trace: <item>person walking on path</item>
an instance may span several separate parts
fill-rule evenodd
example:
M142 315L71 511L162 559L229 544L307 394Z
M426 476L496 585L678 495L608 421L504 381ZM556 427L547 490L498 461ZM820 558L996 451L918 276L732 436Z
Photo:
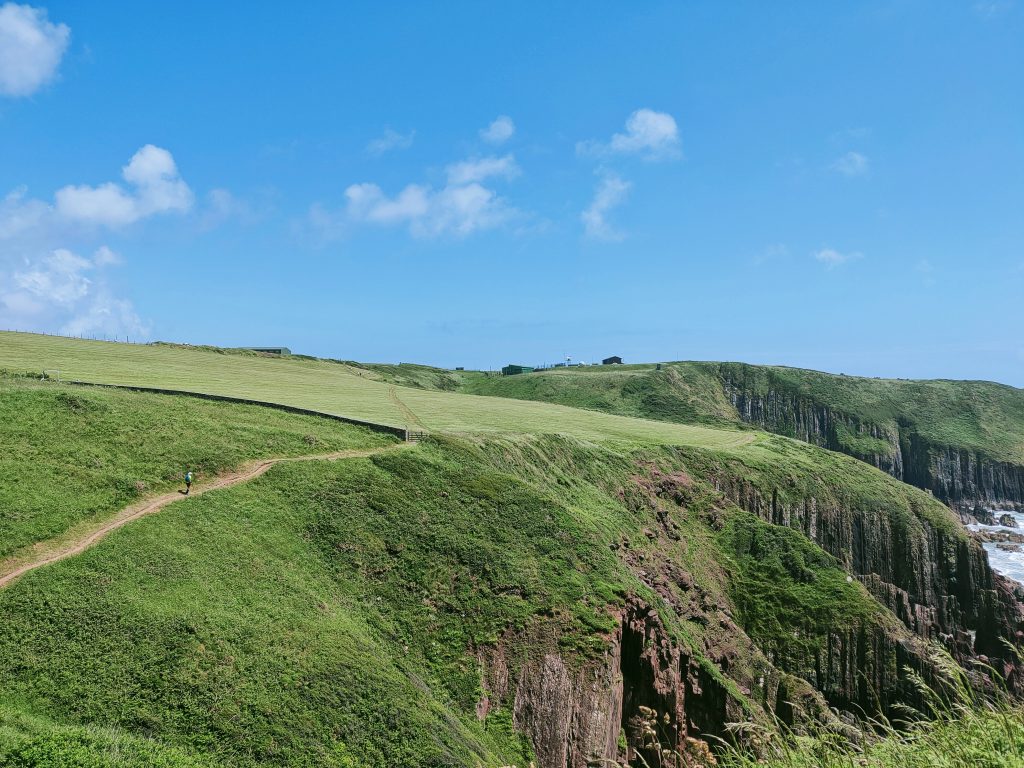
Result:
M184 477L184 481L186 486L185 495L189 495L189 494L193 480L193 474L190 470L185 473Z

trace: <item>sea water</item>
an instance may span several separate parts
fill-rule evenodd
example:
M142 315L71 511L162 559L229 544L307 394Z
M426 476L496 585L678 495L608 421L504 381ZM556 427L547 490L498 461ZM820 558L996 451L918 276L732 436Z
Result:
M994 542L985 542L983 546L988 554L990 565L996 571L1024 585L1024 551L1008 551L999 548L998 544ZM985 525L978 523L967 524L968 529L974 531L1010 532L1024 534L1024 514L1010 511L993 510L993 514L998 518L1004 514L1009 514L1017 523L1019 527L1013 528L1001 525Z

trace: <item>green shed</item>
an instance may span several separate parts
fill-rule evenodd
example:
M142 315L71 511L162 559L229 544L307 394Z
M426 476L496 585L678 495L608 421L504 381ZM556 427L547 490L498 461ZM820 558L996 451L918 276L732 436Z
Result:
M509 364L501 369L502 375L507 376L531 372L535 369L533 367L511 364Z

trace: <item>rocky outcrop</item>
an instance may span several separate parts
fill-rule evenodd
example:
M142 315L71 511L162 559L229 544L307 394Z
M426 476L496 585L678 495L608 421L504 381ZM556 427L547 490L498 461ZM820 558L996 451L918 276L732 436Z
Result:
M932 499L860 467L856 474L871 476L883 489L900 488L892 499L880 492L861 505L852 489L784 473L760 472L756 467L696 450L675 449L639 455L627 470L609 476L604 490L621 502L623 519L633 521L606 544L639 583L614 611L615 629L600 637L600 651L575 652L566 640L580 631L555 615L536 616L525 628L509 629L497 642L476 648L483 692L476 713L487 726L491 712L509 713L515 728L532 742L538 768L576 768L625 760L658 765L649 737L653 727L661 747L687 749L694 738L728 737L727 724L776 718L800 731L809 721L835 723L834 712L898 714L897 704L923 708L919 692L903 671L909 666L929 682L940 673L930 657L929 641L938 641L969 669L974 659L990 660L1017 690L1016 673L1003 642L1021 642L1021 608L1007 583L991 571L981 545L959 532L951 515ZM731 524L760 525L737 507L771 524L798 531L830 555L890 613L873 606L862 592L840 624L805 624L779 612L787 636L762 632L735 597L748 581L729 570L730 559L693 557L697 546L723 546ZM839 456L833 462L858 466ZM812 450L789 444L799 454ZM830 558L827 574L836 574Z
M789 391L754 391L747 388L741 379L723 375L723 388L742 420L771 432L795 438L829 449L846 453L864 461L907 483L932 492L939 499L956 506L1003 506L1024 504L1024 466L989 459L972 451L929 443L910 423L875 424L835 410L811 399Z
M660 764L644 736L645 710L657 712L657 739L664 748L684 750L688 739L704 735L724 735L726 723L744 719L743 711L724 685L669 635L656 611L638 598L630 598L620 613L617 631L609 638L605 654L600 659L568 659L558 646L556 630L539 624L524 633L507 635L500 643L479 650L485 693L476 710L482 720L493 708L511 707L515 728L529 737L536 754L538 768L580 768L643 756L651 766Z
M982 546L971 538L945 532L923 519L893 515L885 510L855 510L811 497L787 503L777 489L760 489L744 478L724 475L717 480L718 489L739 506L773 524L796 528L838 560L848 572L862 581L875 598L891 609L912 632L924 639L940 640L960 660L979 654L1002 658L1007 652L1002 640L1015 640L1022 628L1021 608L1010 583L992 571Z
M914 438L911 432L907 438L916 469L913 475L902 478L907 482L932 491L935 496L952 504L961 505L981 504L991 507L1016 506L1024 503L1024 467L1004 462L991 461L970 451L930 446L919 437Z

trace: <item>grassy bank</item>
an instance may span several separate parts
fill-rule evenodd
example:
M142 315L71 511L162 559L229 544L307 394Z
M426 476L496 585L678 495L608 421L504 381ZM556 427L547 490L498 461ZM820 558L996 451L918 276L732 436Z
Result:
M954 515L935 499L845 455L751 429L707 429L602 414L569 405L595 405L596 390L579 383L580 402L562 405L441 392L448 374L416 366L368 366L159 346L132 346L0 334L0 367L71 369L81 378L199 389L340 411L368 419L388 408L422 421L435 435L421 446L365 458L279 465L252 482L181 501L119 530L82 555L33 571L0 592L0 760L55 767L65 752L81 764L272 766L522 766L536 759L535 746L559 713L542 709L551 700L618 718L610 688L621 686L627 724L643 697L665 695L650 677L679 673L693 727L722 734L726 720L743 719L768 728L784 694L809 713L828 711L820 689L840 706L890 705L909 693L893 674L868 695L821 677L818 667L847 638L869 638L874 669L895 669L897 653L919 661L921 642L866 590L852 570L853 544L830 555L811 540L810 523L782 518L782 511L819 510L813 525L835 524L833 542L879 545L864 573L883 573L886 542L898 540L918 553L932 528L941 531L940 559L954 556L966 536ZM210 473L260 455L291 455L379 445L391 440L345 424L255 407L9 379L0 381L4 473L7 530L29 542L176 482L184 464ZM628 380L660 371L627 367L607 373ZM737 506L757 509L780 510L777 526ZM806 750L833 749L825 739ZM469 387L477 374L458 376Z
M281 465L249 484L187 500L122 529L79 557L30 573L0 595L0 705L56 725L41 736L0 730L0 749L44 739L82 741L82 727L100 728L97 751L111 732L225 765L429 766L528 765L531 747L510 728L512 698L494 698L486 719L476 717L485 682L479 649L502 647L512 637L534 637L514 647L509 675L514 682L529 659L557 652L569 669L602 662L626 597L633 594L658 609L670 636L697 658L752 717L761 705L741 692L771 668L751 637L768 645L796 632L811 647L841 626L870 624L885 612L832 559L793 532L777 569L757 575L752 565L770 527L725 504L710 486L695 481L685 507L662 505L635 477L654 461L679 468L680 455L622 453L555 437L475 441L447 438L410 450L363 459ZM659 596L643 562L689 573L699 592ZM764 599L757 608L733 602L764 574L804 611ZM732 650L728 676L705 655L724 643ZM648 535L670 523L678 538ZM707 596L685 612L681 607L694 593Z
M260 407L210 402L198 399L85 388L0 377L0 476L6 481L0 484L0 560L33 543L62 534L77 523L99 519L141 498L180 486L183 472L189 468L201 479L261 457L292 456L387 444L391 438L327 419L295 415Z

